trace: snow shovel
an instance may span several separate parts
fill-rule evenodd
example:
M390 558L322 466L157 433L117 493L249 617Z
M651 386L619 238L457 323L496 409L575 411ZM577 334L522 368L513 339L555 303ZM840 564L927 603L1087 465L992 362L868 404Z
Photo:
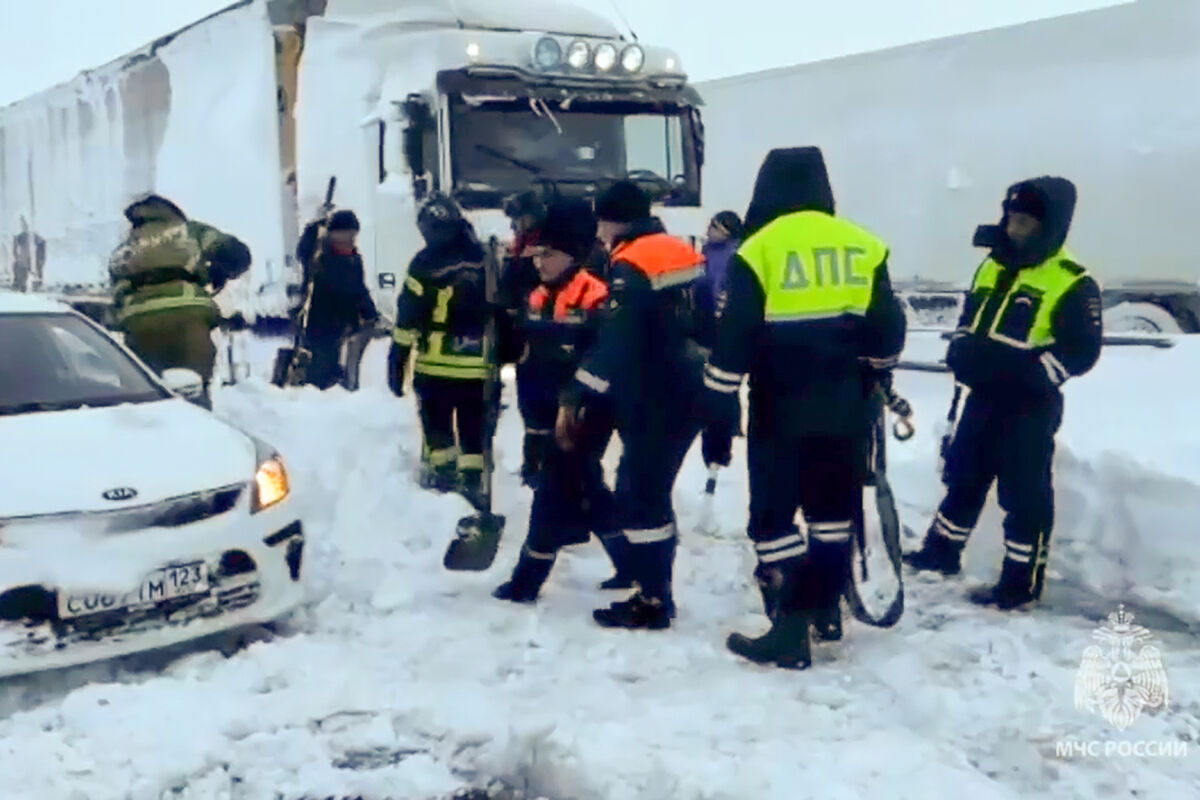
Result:
M485 571L491 566L496 556L505 525L505 517L492 512L494 464L493 442L499 415L498 389L500 368L496 358L496 318L498 279L497 240L493 236L488 245L484 263L486 300L488 311L482 343L482 354L488 367L483 387L485 412L483 453L484 465L476 513L460 519L457 524L456 535L449 545L443 560L444 568L453 571Z
M863 493L864 502L862 524L858 526L856 541L858 569L853 568L845 593L849 608L857 620L873 627L890 628L898 622L904 611L904 596L900 538L901 528L893 494L886 477L886 415L889 408L900 417L892 432L900 442L909 439L915 431L911 419L911 407L904 399L896 395L891 385L891 373L880 378L872 397L872 403L875 409L867 455L869 474ZM882 588L886 600L887 584L877 588L871 586L867 563L871 551L868 542L882 541L895 578L894 593L882 614L875 615L864 600L864 593L878 597Z

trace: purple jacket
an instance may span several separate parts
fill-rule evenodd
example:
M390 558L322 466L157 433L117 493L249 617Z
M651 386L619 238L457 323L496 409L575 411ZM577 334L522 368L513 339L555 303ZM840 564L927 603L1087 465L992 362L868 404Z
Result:
M710 291L710 297L714 302L720 290L724 283L729 261L741 243L734 240L727 240L723 242L708 242L703 246L702 253L706 260L706 275L704 281Z

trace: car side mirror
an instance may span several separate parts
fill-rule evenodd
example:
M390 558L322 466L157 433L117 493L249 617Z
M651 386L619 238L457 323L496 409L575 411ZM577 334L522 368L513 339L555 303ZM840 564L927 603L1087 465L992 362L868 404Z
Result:
M170 368L163 371L161 378L162 382L169 390L185 399L192 400L202 398L204 391L203 378L193 370L182 368Z

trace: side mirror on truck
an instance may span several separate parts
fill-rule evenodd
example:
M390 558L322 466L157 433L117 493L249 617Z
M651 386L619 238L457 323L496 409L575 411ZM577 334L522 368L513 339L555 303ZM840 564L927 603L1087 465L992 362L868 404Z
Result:
M427 191L425 172L424 138L428 128L432 123L432 116L428 103L419 95L409 95L402 107L404 116L407 123L403 133L403 147L406 162L414 178L414 187L417 200L423 198Z

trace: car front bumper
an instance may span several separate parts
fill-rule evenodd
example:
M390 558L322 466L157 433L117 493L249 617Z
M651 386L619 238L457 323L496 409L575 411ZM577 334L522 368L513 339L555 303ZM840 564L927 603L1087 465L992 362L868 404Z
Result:
M289 613L303 601L302 568L304 552L304 529L292 510L292 497L258 514L250 514L246 496L227 513L178 527L131 531L103 536L88 544L97 560L113 559L122 564L122 572L148 574L164 566L204 562L208 569L208 589L202 593L61 619L58 610L58 593L79 591L73 579L46 579L46 550L24 551L19 548L0 547L0 677L61 668L170 646L243 626L269 622Z

